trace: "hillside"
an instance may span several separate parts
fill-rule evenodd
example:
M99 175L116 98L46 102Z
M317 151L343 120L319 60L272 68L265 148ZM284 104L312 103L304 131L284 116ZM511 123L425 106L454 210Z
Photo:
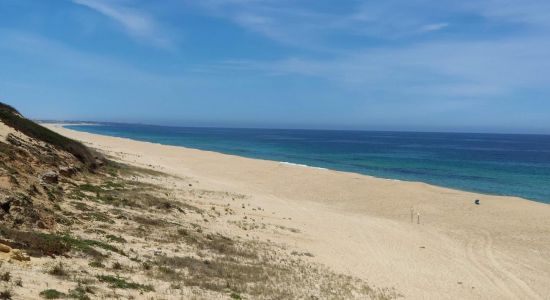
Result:
M25 118L12 107L0 103L0 299L59 299L63 298L86 299L104 298L143 299L388 299L398 297L392 289L377 289L354 277L336 273L311 261L313 254L292 251L285 246L249 237L248 232L261 228L279 235L292 235L296 233L292 228L261 223L252 213L263 209L246 207L249 196L222 191L204 189L196 179L175 177L147 168L132 166L101 158L82 144L53 132ZM237 227L242 234L236 235L224 229L228 226Z
M23 117L13 108L0 102L0 190L1 204L0 217L2 221L2 226L52 229L56 226L55 203L63 199L63 184L58 184L60 180L74 176L84 171L95 168L98 162L90 150L80 143L66 138L39 125Z

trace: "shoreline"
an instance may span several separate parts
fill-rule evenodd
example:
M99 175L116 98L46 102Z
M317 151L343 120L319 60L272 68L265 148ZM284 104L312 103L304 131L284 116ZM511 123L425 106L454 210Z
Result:
M82 141L120 161L195 180L206 189L221 190L245 195L252 205L257 205L274 214L256 212L258 217L282 226L296 228L298 235L280 236L264 232L255 233L255 237L274 240L299 250L314 253L314 259L332 269L360 277L378 286L393 286L407 298L451 299L462 298L490 299L495 298L511 299L520 298L544 299L550 292L545 279L550 278L550 264L542 254L550 252L550 208L547 204L517 197L495 196L449 189L419 182L397 181L354 173L282 164L274 161L247 158L239 156L74 131L57 125L45 124L49 128L69 137ZM411 208L422 215L420 225L410 221ZM481 199L481 205L475 206L472 201L477 198Z
M386 177L382 177L375 175L350 171L342 169L335 169L326 167L322 167L299 163L295 163L286 161L282 161L266 158L250 157L237 154L221 152L217 151L190 147L181 145L173 145L122 137L104 135L115 138L132 140L133 141L147 143L154 145L177 147L190 150L194 150L208 152L223 155L233 156L248 159L264 161L277 163L283 165L293 166L321 170L325 170L350 174L354 174L360 176L365 176L381 180L421 184L425 184L433 187L474 194L491 197L507 197L520 199L526 201L528 201L550 205L550 203L543 200L533 199L526 198L518 195L506 194L498 194L470 189L462 189L419 180L411 180ZM88 124L84 123L80 124L62 123L43 123L43 125L48 125L74 131L88 133L88 132L71 129L65 127L74 125L85 126L101 126L101 124ZM98 133L89 133L92 134L102 135Z

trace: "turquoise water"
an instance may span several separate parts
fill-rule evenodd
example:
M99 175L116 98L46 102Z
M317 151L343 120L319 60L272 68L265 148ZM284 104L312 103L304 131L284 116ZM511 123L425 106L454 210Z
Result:
M181 146L243 156L353 172L385 178L412 181L419 181L441 186L488 194L517 196L550 204L550 135L473 134L467 133L370 132L365 131L286 130L260 129L195 128L116 124L103 124L91 126L74 125L66 128L93 133L127 138L169 145Z

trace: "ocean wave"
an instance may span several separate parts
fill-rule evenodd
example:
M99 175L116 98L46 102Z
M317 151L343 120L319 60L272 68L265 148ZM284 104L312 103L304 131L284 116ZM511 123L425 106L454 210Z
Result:
M327 168L317 167L307 165L303 164L300 164L288 162L281 161L283 162L279 162L279 164L291 166L295 166L309 168L323 170L328 170Z

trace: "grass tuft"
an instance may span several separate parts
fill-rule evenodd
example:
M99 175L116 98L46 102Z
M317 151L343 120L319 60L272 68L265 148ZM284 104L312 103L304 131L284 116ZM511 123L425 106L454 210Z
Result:
M12 291L8 289L4 289L3 291L0 291L0 299L5 300L11 300L13 298Z
M68 272L64 266L60 261L59 263L54 265L48 272L48 274L59 277L64 277L68 276Z
M93 248L96 247L123 255L126 255L123 251L112 245L100 241L76 238L68 235L60 235L37 232L28 232L11 229L0 225L0 235L15 242L9 243L24 249L32 256L40 257L41 256L56 256L63 255L72 250L79 251L95 257L99 257L104 256L100 252Z
M65 298L67 295L54 289L48 289L43 291L39 294L42 298L49 299L58 299Z
M100 282L109 283L111 288L130 289L136 289L144 291L154 291L154 288L150 285L145 285L137 283L126 281L126 280L122 278L109 275L98 275L97 277Z

